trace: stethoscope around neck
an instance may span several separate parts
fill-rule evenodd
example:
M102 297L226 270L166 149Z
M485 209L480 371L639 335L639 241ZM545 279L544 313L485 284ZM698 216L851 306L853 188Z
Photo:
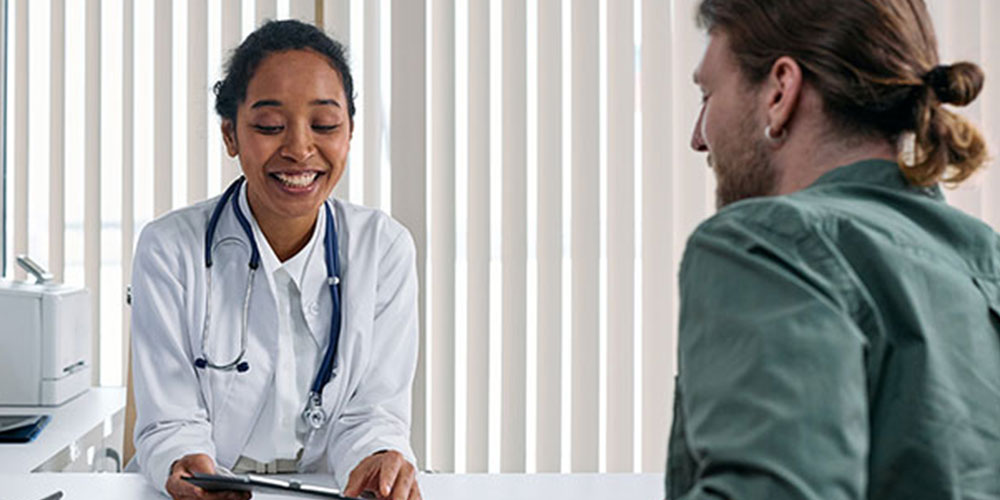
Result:
M207 278L205 317L202 338L201 356L195 359L194 366L199 369L212 369L245 373L251 368L246 358L248 338L248 321L252 290L256 272L260 266L260 256L251 225L239 205L239 198L236 194L245 180L242 176L228 187L213 210L205 234L205 263ZM248 265L249 275L242 305L240 344L239 354L229 362L222 363L211 360L207 352L211 315L212 267L212 244L218 223L227 203L231 204L233 212L249 242L251 253ZM337 236L332 211L328 202L324 202L326 225L324 242L327 282L331 295L333 307L328 345L321 364L311 387L306 407L302 415L305 421L314 429L319 429L325 422L327 417L322 408L322 390L333 376L334 363L341 327L340 271Z

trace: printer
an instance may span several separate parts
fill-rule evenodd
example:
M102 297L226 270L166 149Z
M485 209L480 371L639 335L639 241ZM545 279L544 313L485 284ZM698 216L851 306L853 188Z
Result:
M17 256L18 264L35 277L35 282L0 281L0 405L51 406L59 405L87 389L91 381L91 319L89 294L85 288L54 283L50 274L25 256Z

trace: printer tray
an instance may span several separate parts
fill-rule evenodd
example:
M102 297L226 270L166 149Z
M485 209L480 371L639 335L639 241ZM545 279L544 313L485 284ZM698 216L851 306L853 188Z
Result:
M50 415L39 415L31 417L26 425L6 429L0 433L0 443L27 443L33 441L50 420Z

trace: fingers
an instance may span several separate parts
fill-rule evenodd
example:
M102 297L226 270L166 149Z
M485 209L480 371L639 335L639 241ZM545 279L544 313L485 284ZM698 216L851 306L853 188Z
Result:
M397 469L397 474L391 492L391 500L408 500L412 490L415 486L415 472L413 466L404 461Z
M408 500L422 500L422 495L421 495L418 483L414 480L412 487L410 491Z
M367 485L369 475L370 465L371 462L366 458L350 473L347 485L345 487L343 493L344 496L353 497L358 497Z
M380 498L389 498L394 489L401 467L405 461L398 452L388 452L380 455L381 467L381 471L379 475L378 492ZM405 497L397 499L394 495L393 500L405 500Z
M246 500L250 498L250 492L207 492L183 479L183 477L189 477L196 473L212 474L216 471L214 461L210 456L203 454L190 454L173 463L170 477L167 479L166 489L174 500Z
M364 459L351 473L343 494L350 497L357 497L365 492L375 493L378 498L397 500L410 500L416 485L416 470L398 451L391 450L374 454ZM420 499L419 489L415 498Z
M197 473L215 474L215 465L212 458L205 454L195 454L185 456L181 461L190 473L199 472Z

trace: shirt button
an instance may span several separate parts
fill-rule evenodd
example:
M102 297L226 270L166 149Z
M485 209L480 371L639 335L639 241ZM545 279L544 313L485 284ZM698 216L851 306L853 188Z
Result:
M317 302L313 302L309 307L309 313L314 316L318 314L319 310L319 306Z

